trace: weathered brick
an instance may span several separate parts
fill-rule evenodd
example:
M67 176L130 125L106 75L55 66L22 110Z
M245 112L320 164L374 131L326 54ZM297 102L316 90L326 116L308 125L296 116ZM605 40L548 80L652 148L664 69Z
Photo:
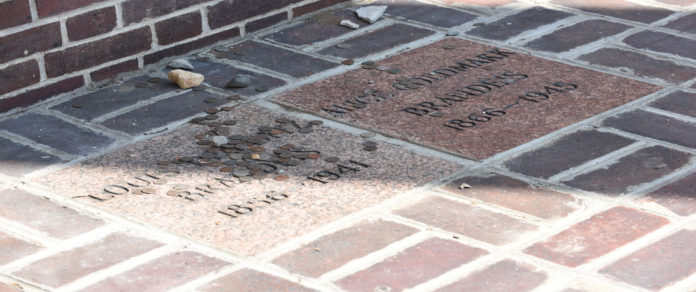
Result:
M683 6L689 6L694 4L694 1L692 0L658 0L656 1L668 4Z
M480 6L495 7L509 4L517 1L513 0L438 0L443 3L448 4L463 6L475 5Z
M476 18L476 15L452 9L423 3L422 2L397 0L383 0L378 2L378 4L389 6L386 12L390 15L433 25L447 28L463 24Z
M482 270L475 272L467 277L452 284L437 290L441 292L450 291L461 291L474 292L479 291L483 292L492 291L504 291L519 292L532 290L544 282L547 277L546 273L539 271L533 266L507 259L496 263Z
M608 253L668 223L668 219L625 207L616 207L597 214L586 220L578 223L559 233L526 249L525 253L533 255L556 263L571 267L575 267Z
M213 52L219 57L223 57L229 59L243 62L266 68L295 77L305 77L337 66L338 64L288 50L281 48L253 41L245 41L245 42L232 46L229 52Z
M505 17L497 21L472 29L466 33L469 34L489 39L500 40L504 40L517 35L525 31L529 30L558 21L559 20L573 15L565 12L538 7L534 7L513 15Z
M204 47L215 43L224 40L239 36L239 28L235 27L215 34L182 44L176 45L172 47L149 54L144 56L144 62L146 65L155 63L165 58L172 56L182 55L196 49Z
M29 106L57 95L71 91L81 87L84 85L84 80L82 76L75 76L77 77L70 78L47 85L43 87L27 91L10 98L4 99L0 102L0 113L7 112L16 108L25 107Z
M566 170L624 147L634 142L633 140L613 134L594 131L579 131L574 133L564 136L547 146L521 155L506 162L505 166L512 171L535 177L547 178Z
M8 284L0 282L0 292L22 292L23 290L13 285Z
M652 138L669 142L688 147L696 148L696 136L692 135L696 132L696 124L686 122L665 116L640 110L624 113L620 115L606 119L603 123L603 125L619 129L628 132Z
M649 182L672 172L688 163L691 157L689 154L660 146L655 146L642 149L622 158L617 162L606 167L578 176L571 180L563 183L570 186L603 194L609 196L616 196L627 192L631 186L635 186L644 183Z
M660 32L650 31L643 31L629 36L623 40L623 42L633 47L650 50L658 52L667 53L693 59L696 59L696 50L692 50L696 45L696 40L688 39Z
M525 233L535 230L535 226L520 221L508 216L439 197L433 196L421 201L411 206L395 211L396 214L456 233L462 234L475 239L498 245L509 243L525 235ZM432 215L437 213L437 217Z
M145 264L137 267L133 269L111 277L99 282L80 291L132 291L136 290L141 292L158 291L164 291L170 288L175 287L192 280L202 275L215 271L229 263L218 259L209 257L195 252L188 251L184 251L161 257Z
M61 51L45 54L46 70L48 77L54 77L101 64L105 62L122 58L128 56L150 49L152 36L148 27L144 27L138 29L123 33L110 37L98 40L85 44L65 49Z
M24 62L9 66L1 70L0 71L0 95L18 89L40 82L40 74L37 60L29 60Z
M327 40L354 31L351 29L343 26L335 25L343 19L350 20L356 23L360 23L362 27L368 26L371 24L363 23L357 17L354 11L346 9L347 10L334 10L324 11L312 16L301 22L297 23L292 26L273 33L265 37L268 39L277 42L292 45L304 45Z
M434 32L429 30L415 27L403 24L396 24L368 33L344 41L344 43L349 44L351 48L338 48L334 46L323 49L319 53L327 55L331 55L351 59L365 56L385 50L432 35Z
M12 261L16 260L25 256L34 253L42 248L38 246L12 237L4 233L0 232L0 265L3 265Z
M281 12L264 18L249 22L245 26L246 32L249 33L257 31L271 26L279 23L283 21L287 20L287 13Z
M116 25L116 13L114 7L106 7L104 8L95 10L78 15L67 19L66 22L66 26L69 39L73 41L88 38L111 31Z
M166 45L199 35L201 34L202 30L201 14L197 11L181 15L158 22L155 25L155 31L158 38L158 43L161 45Z
M67 11L90 5L91 4L103 1L105 0L34 0L36 1L38 16L43 18L49 16L58 14Z
M454 194L465 196L502 206L511 209L531 214L539 217L548 219L564 217L575 210L582 205L581 200L577 199L570 195L561 193L546 189L532 186L522 181L508 177L496 174L489 174L486 176L478 176L474 177L470 176L458 178L445 186L446 190ZM470 188L460 188L462 184L470 185Z
M169 82L147 83L148 76L140 76L135 78L127 80L120 84L105 88L79 96L65 102L52 107L51 109L57 110L69 115L86 120L92 120L103 115L108 113L136 103L140 101L166 93L174 91L178 88L175 84ZM135 84L146 84L149 86L142 88L136 87Z
M481 249L467 246L454 241L437 238L431 238L405 250L396 255L391 257L364 270L355 273L337 281L338 285L347 290L354 291L400 291L431 279L449 270L469 262L488 253Z
M74 210L57 204L48 199L19 190L7 189L0 191L0 217L15 221L44 233L52 237L64 239L82 234L102 225L103 223L96 219L80 214Z
M30 9L28 0L11 0L4 2L0 3L0 29L3 29L31 22L32 21Z
M339 267L353 259L359 258L415 233L418 230L399 224L382 220L373 222L364 222L325 236L305 245L274 260L273 263L294 272L309 276L316 277Z
M237 68L231 65L216 62L200 60L196 58L192 58L188 61L194 66L196 72L204 75L206 84L237 94L245 96L253 96L259 94L263 90L256 90L262 88L270 90L286 84L286 82L282 80L266 75ZM244 88L227 88L226 84L234 77L232 76L245 75L249 77L252 85ZM165 73L172 69L164 68L160 71Z
M190 92L165 99L109 119L101 123L103 125L109 128L131 134L141 134L149 130L161 127L172 122L186 118L201 112L211 106L217 105L217 103L209 104L204 102L204 99L212 97L219 97L219 95L205 91L190 91Z
M696 34L696 12L688 15L684 16L672 21L663 26L665 27L689 33Z
M127 0L122 3L123 19L124 25L140 22L142 20L146 18L155 18L190 6L208 1L209 0L174 0L176 1L168 0Z
M594 13L645 23L651 23L671 15L673 11L661 8L645 6L622 0L588 0L584 1L562 0L553 0L552 3L574 8Z
M282 8L286 6L301 1L299 0L282 0L268 1L246 0L226 0L208 7L208 14L209 24L212 29L215 29L224 26L249 18L260 15L273 10Z
M602 20L588 20L557 30L550 34L545 35L526 44L525 46L530 48L554 52L560 52L567 51L576 47L590 43L609 36L617 34L624 31L630 27L626 25Z
M118 75L122 73L133 71L137 70L139 68L137 59L134 59L126 61L113 65L91 72L90 75L92 81L97 82L109 79L112 79Z
M668 61L659 60L644 54L613 48L603 48L593 52L581 56L577 59L600 65L615 68L627 68L633 71L635 75L643 77L657 78L674 83L680 83L691 79L696 76L696 68L681 65Z
M86 155L102 149L108 146L116 140L109 137L98 134L61 120L52 116L31 113L20 116L16 118L0 122L0 128L43 144L64 152L75 155Z
M59 22L55 22L35 27L28 29L9 35L0 38L0 63L2 63L19 58L34 54L34 53L43 51L62 46Z
M306 292L315 291L315 290L307 288L295 283L264 273L248 269L244 269L220 278L198 289L200 291L223 291L232 287L237 291L281 291Z
M63 161L60 158L46 153L40 152L28 146L18 144L4 138L0 138L0 173L12 176L19 176Z
M151 240L130 236L125 234L117 233L108 236L94 243L66 251L57 254L34 262L12 274L37 283L53 287L58 287L82 277L86 275L111 266L135 256L139 255L162 245L162 244Z
M339 3L346 2L345 0L319 0L319 1L311 3L301 6L293 8L293 16L298 17L305 14L313 12L317 10L325 8Z
M696 93L690 93L682 91L676 91L651 103L650 102L650 106L656 108L677 113L689 116L696 117Z
M625 282L648 289L654 290L658 290L682 279L696 272L696 251L693 247L694 242L696 242L696 231L686 230L682 230L648 246L632 254L601 270L600 273L607 274Z
M665 207L675 213L682 216L687 216L696 213L696 174L693 174L677 181L669 184L639 199L640 200L651 201L659 204Z

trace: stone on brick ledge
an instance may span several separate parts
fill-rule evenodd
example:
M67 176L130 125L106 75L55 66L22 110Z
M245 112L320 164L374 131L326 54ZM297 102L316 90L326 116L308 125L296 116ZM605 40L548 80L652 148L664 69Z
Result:
M175 59L168 64L167 67L174 69L194 70L194 67L188 60L184 59Z
M359 18L371 24L377 21L383 14L386 10L388 6L368 6L364 7L361 7L356 10L356 13Z
M175 82L180 88L185 89L198 86L203 82L204 76L200 74L186 71L181 69L177 69L169 72L168 77L171 81Z

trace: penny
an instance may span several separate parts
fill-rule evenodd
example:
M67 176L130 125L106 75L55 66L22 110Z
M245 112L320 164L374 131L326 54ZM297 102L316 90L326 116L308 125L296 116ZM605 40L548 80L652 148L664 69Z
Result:
M366 138L371 138L376 136L376 134L372 132L364 132L360 134L361 137Z
M288 175L284 174L278 174L280 175L276 175L275 180L278 181L284 181L290 178Z
M316 159L320 158L321 155L317 153L312 153L308 155L308 158L311 159L316 160Z
M227 99L231 101L241 100L242 98L241 96L237 95L230 95L232 96L228 96Z
M214 120L219 118L219 116L214 114L210 114L206 116L205 115L205 119L208 120Z
M283 153L278 154L278 157L283 158L289 158L293 156L291 153L287 152L283 152Z
M232 111L236 108L232 107L222 107L221 110L224 111Z
M430 116L435 117L442 117L446 114L444 112L436 111L438 112L434 112L430 113Z
M352 65L354 64L354 60L350 59L349 59L342 61L341 64L346 65Z
M154 188L143 188L142 191L143 193L148 194L152 194L156 193L156 189Z
M378 150L377 149L377 147L375 146L367 146L363 148L363 150L371 152L372 151Z
M72 107L75 108L82 108L83 105L81 104L79 104L75 103L77 104L72 104Z
M374 65L362 65L362 68L368 70L372 70L377 68L377 66L373 64Z
M286 163L290 161L290 159L288 158L279 158L275 161L282 163Z
M237 123L237 121L235 120L225 120L227 121L223 121L222 124L227 125L236 125Z
M140 189L135 189L131 192L135 195L142 195L145 193Z
M248 176L250 174L248 170L244 169L237 169L232 172L232 174L233 176L238 177Z
M456 49L456 47L452 45L447 45L443 46L443 49L448 50L452 50Z
M327 162L334 163L339 161L340 159L338 157L332 156L330 157L328 157L324 159Z
M288 164L288 165L292 166L296 166L300 164L300 161L295 159L291 159L287 162Z
M268 132L272 130L274 128L272 128L268 126L259 126L258 129L261 132Z
M308 123L311 125L322 125L323 123L323 121L319 120L313 120Z
M198 123L206 120L204 119L206 118L200 117L196 117L194 118L188 122L192 123Z
M220 111L216 108L212 107L210 108L206 108L205 111L206 113L211 114L215 114L219 112Z
M220 167L224 165L222 162L213 162L208 165L211 167Z
M240 182L248 182L250 181L254 179L250 176L243 176L238 178Z
M183 156L185 157L179 157L178 160L184 162L191 162L193 161L193 157L187 156Z
M377 70L382 71L386 71L391 69L392 68L387 66L381 65L377 67Z
M196 144L201 145L208 145L212 144L212 141L208 140L200 140L196 142Z
M204 99L204 102L207 103L218 103L222 101L221 99L214 97L210 97L212 98L208 98Z
M218 169L222 172L231 172L235 169L233 167L229 166L225 166Z
M401 70L399 69L394 68L387 70L388 73L393 74L397 74L401 73Z
M299 159L307 159L309 156L309 154L305 153L293 153L292 156Z
M292 120L290 120L286 118L279 118L274 121L277 123L287 123L291 121Z
M362 65L373 65L376 63L373 61L367 60L369 61L365 61L360 64Z
M282 145L278 148L285 150L295 148L295 145L290 143L288 143L283 145Z
M220 122L211 122L207 125L210 127L214 127L213 128L217 127L221 127L223 124Z
M199 140L205 139L209 136L206 134L198 134L194 136L195 138Z
M377 143L374 141L367 141L363 142L363 145L366 146L370 147L377 146Z
M407 88L412 89L416 89L420 87L419 85L411 83L410 83L406 85Z
M272 135L279 135L283 133L284 133L284 131L277 129L272 129L272 130L268 132Z

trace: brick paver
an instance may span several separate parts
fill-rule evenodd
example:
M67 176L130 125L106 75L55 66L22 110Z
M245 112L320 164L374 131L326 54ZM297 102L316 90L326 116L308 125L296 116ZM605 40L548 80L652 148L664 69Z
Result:
M34 282L53 287L58 287L96 271L103 269L132 257L148 251L161 245L160 243L119 233L110 235L101 240L88 245L60 253L37 261L30 264L18 272L12 273L16 276L27 279Z
M379 221L375 222L365 222L323 237L300 248L278 258L272 262L294 272L312 276L317 276L341 266L354 258L359 258L388 245L409 235L415 233L415 229L388 221Z
M696 240L696 231L682 230L642 249L632 254L601 270L601 273L607 274L626 282L642 287L653 290L657 290L671 283L688 276L696 272L696 250L690 247Z
M535 267L510 260L504 260L490 266L483 270L475 272L467 277L452 284L437 290L442 292L449 291L507 291L511 292L524 291L530 291L545 281L547 277L544 272L538 271Z
M527 249L526 253L560 264L572 267L578 266L603 255L652 231L668 223L667 219L624 207L617 207L600 213L550 238L535 244Z
M381 291L386 290L397 291L414 286L456 267L471 261L487 253L480 249L471 247L449 240L435 238L427 240L405 250L398 254L357 273L348 276L338 281L338 285L350 291Z
M696 154L696 2L684 0L596 0L588 1L378 0L366 4L335 0L229 1L196 0L100 1L0 0L0 60L22 58L0 67L0 291L167 291L397 291L415 287L419 291L692 291L695 272ZM289 91L319 102L330 97L307 92L329 84L327 91L344 96L336 105L350 107L355 119L306 126L279 118L260 128L243 108L309 122L322 119L311 111L299 112L275 98ZM574 75L580 85L600 70L615 76L593 95L619 109L608 117L592 116L593 100L582 98L589 90L581 86L556 97L574 101L549 104L539 90L556 93L549 85ZM470 49L480 44L568 64L564 77L543 72L548 84L528 76L547 70L526 62L501 68ZM392 100L404 92L463 107L467 115L433 104L417 123L404 122L398 115L405 99ZM167 79L169 57L187 59L205 78L202 86L184 91ZM489 158L473 161L457 153L494 150L501 141L530 133L527 125L554 126L553 137L534 136ZM451 120L454 113L465 132L468 120L480 127L523 118L506 130L456 137L441 134L436 126ZM126 169L135 169L133 177L147 178L152 189L144 188L99 202L80 190L104 191L102 182L135 183ZM182 123L203 114L203 109L224 107L224 115L236 120L237 126ZM428 143L402 135L413 128L444 143L476 141L474 149L430 148ZM233 129L240 135L219 148L194 144L204 136ZM354 12L360 6L389 5L384 15L372 25L358 18ZM491 89L482 95L446 92L444 86L451 80L462 80L461 88ZM144 140L154 146L141 153L118 152L92 158L97 153L114 151ZM231 252L229 245L266 246L252 256ZM426 62L411 51L443 40ZM374 137L362 131L368 121L374 130L397 124L400 129ZM399 64L389 64L380 57L359 66L352 60L372 56L399 56ZM526 96L523 112L515 104L497 104L497 98ZM252 82L244 88L227 88L228 81L245 74ZM559 113L582 116L583 124L563 124ZM163 157L164 150L186 149L191 157ZM236 219L218 212L217 206L239 211ZM357 31L338 24L344 18L360 24ZM286 192L288 197L257 192L258 188ZM17 34L17 29L36 21L42 25ZM422 171L444 163L453 171ZM199 192L200 200L187 200L182 192ZM653 96L645 96L639 88L662 89ZM183 226L181 233L169 234L169 225ZM290 157L279 159L257 154L266 152ZM136 221L123 209L142 212ZM639 102L621 105L622 95ZM127 33L109 35L123 25ZM262 93L287 87L273 96ZM468 48L446 45L463 41ZM52 185L75 182L60 190ZM499 77L495 83L478 75Z

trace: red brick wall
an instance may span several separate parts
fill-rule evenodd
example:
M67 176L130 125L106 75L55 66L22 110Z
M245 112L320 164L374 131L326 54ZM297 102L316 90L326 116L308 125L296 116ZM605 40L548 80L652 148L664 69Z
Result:
M133 71L171 56L179 55L279 23L288 19L344 1L340 0L5 0L0 0L0 109L9 109L30 105L56 95L76 90L96 82L107 80L122 72Z

